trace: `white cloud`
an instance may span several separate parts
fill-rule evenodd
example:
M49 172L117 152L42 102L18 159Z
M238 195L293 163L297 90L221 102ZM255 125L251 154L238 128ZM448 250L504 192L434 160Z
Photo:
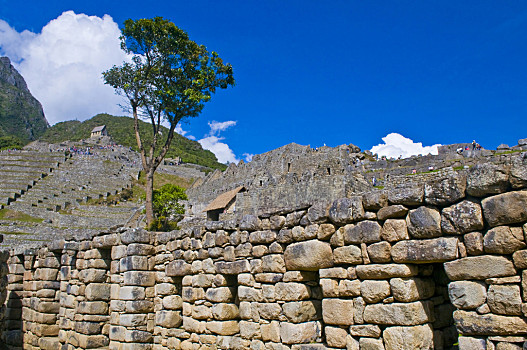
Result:
M209 128L210 126L210 131L209 135L216 135L223 131L232 126L235 126L237 122L235 121L227 121L223 122L211 121L212 122L208 122Z
M437 155L439 143L431 146L423 146L421 142L416 142L397 133L391 133L382 139L384 143L372 147L371 152L378 155L379 157L384 156L391 158L398 158L400 155L403 159L414 155L425 155L430 154Z
M26 81L33 95L42 103L46 117L51 124L61 121L74 119L85 120L99 113L124 114L118 104L124 102L122 98L116 95L110 86L104 85L101 72L119 64L128 58L120 48L119 37L121 33L118 26L109 15L105 15L101 18L67 11L43 27L41 33L34 33L27 31L19 33L4 21L0 20L0 54L8 56Z
M182 123L178 123L175 128L174 131L179 134L186 137L187 138L193 140L195 140L195 137L191 135L187 135L188 133L188 131L182 129L181 124ZM164 125L168 127L170 126Z
M244 158L246 162L251 162L254 155L254 154L247 153L243 153Z
M209 133L203 138L198 141L202 146L205 149L209 150L215 154L219 162L223 163L232 162L236 163L240 161L239 160L234 153L226 143L222 142L224 138L219 136L220 132L224 131L228 128L236 125L236 121L228 121L222 122L212 121L208 123L210 129Z
M236 163L239 161L233 152L227 144L222 142L223 138L221 138L214 136L209 136L199 140L198 141L202 146L205 149L209 150L215 154L219 162L222 163L232 162Z

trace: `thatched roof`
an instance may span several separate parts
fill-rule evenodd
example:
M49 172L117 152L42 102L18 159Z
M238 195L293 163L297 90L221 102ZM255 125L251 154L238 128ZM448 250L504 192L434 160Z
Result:
M209 211L214 210L221 209L225 208L232 199L235 198L236 194L245 189L244 186L240 186L230 191L221 194L210 203L204 210L205 211Z

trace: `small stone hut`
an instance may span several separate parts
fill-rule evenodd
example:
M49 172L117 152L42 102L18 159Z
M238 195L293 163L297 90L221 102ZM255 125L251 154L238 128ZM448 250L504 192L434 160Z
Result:
M108 136L108 133L105 125L101 125L103 126L98 126L94 128L91 132L91 138L101 137L104 136Z
M236 188L227 192L222 193L211 202L204 210L207 214L207 219L215 221L219 220L219 215L222 213L233 213L235 210L236 194L246 191L244 186L240 186Z

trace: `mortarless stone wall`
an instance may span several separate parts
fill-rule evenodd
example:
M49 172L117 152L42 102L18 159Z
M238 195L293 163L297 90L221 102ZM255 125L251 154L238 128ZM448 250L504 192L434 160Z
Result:
M8 260L9 272L1 339L6 349L293 349L297 350L326 349L453 349L458 345L460 350L487 349L521 349L527 339L527 167L503 167L487 164L429 182L403 184L394 188L336 200L330 203L318 202L302 210L283 210L259 216L247 215L235 220L213 222L166 233L120 229L91 237L68 237L33 251L12 251Z

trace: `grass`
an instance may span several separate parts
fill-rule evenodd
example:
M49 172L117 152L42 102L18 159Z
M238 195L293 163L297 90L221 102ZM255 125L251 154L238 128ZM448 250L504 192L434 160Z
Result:
M374 188L379 189L383 189L386 187L382 186L373 186Z
M507 150L509 151L497 152L493 155L501 155L517 153L525 152L525 150Z
M20 221L24 222L35 223L42 223L44 219L38 218L36 218L24 213L19 212L5 208L0 210L0 220Z
M31 235L31 233L25 232L16 232L4 231L0 231L0 234L7 235Z
M406 175L410 176L422 174L427 174L437 172L438 172L442 169L436 169L432 170L423 172L412 173Z

